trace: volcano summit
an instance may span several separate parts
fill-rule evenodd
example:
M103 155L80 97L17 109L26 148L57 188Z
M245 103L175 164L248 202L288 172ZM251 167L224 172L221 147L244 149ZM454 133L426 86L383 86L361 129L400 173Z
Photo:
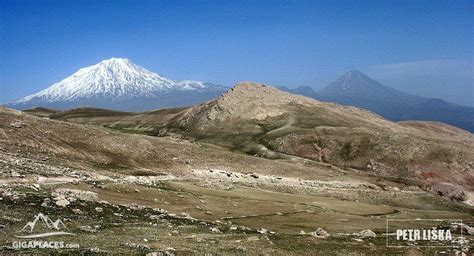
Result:
M8 107L19 109L26 109L34 107L43 107L61 109L66 109L80 107L94 107L107 108L116 110L141 111L165 107L175 107L199 103L216 97L227 89L223 86L197 81L173 81L133 63L129 60L124 58L112 58L100 62L95 65L83 68L61 81L37 93L7 104Z

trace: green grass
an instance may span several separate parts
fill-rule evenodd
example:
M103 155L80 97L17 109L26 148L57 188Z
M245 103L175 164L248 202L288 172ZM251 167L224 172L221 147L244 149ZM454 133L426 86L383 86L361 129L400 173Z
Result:
M152 131L143 131L137 130L133 128L129 128L111 127L107 127L106 125L106 129L107 128L124 133L131 134L135 134L151 136L157 136L156 132Z

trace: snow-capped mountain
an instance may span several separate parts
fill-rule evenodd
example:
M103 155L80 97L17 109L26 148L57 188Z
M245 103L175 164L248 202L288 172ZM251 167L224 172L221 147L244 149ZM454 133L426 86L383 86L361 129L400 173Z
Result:
M166 107L186 106L198 103L214 98L227 90L227 88L219 85L197 81L173 81L137 65L124 58L112 58L100 62L95 65L83 68L61 81L37 93L7 104L7 106L19 109L25 109L33 107L45 107L63 109L79 107L96 107L130 111L140 111Z

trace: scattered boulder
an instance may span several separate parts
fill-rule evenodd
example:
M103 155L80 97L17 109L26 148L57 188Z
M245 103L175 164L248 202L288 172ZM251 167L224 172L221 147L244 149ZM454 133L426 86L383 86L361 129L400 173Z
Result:
M68 199L62 198L60 199L55 202L56 204L57 205L61 207L65 207L71 203L67 200Z
M80 209L76 208L71 210L76 214L82 214L82 211Z
M58 188L60 189L55 189L53 193L51 194L54 196L61 196L67 198L75 198L86 201L90 201L94 202L98 201L98 194L94 192L81 190L76 189Z
M210 231L214 233L223 233L217 228L214 227L210 228Z
M131 242L132 243L127 242L125 245L130 248L134 249L143 250L150 250L150 247L147 245L135 243Z
M457 223L452 223L450 227L455 232L461 233L465 235L467 234L470 235L474 235L474 227L470 227L469 225L463 223L459 223L455 222Z
M310 234L313 236L319 238L326 238L330 236L330 234L323 229L321 228L316 228L318 229Z
M13 178L17 178L21 177L21 174L15 171L11 171L11 177Z
M88 251L95 254L107 254L108 252L99 248L100 247L92 247L94 248L89 248Z
M181 215L181 217L188 219L192 219L192 218L189 213L183 212L179 215Z
M427 187L427 189L438 195L449 199L455 201L462 202L467 200L469 196L468 192L463 190L463 188L457 185L444 182L436 184L435 184L430 187Z
M250 176L256 179L257 179L260 177L256 174L251 174Z
M362 238L371 237L376 237L376 234L372 231L369 229L365 229L367 230L363 230L359 232L359 234Z
M240 245L235 249L245 252L247 251L247 248L242 245Z
M26 124L25 123L20 121L16 121L16 122L10 124L11 127L16 128L22 128L26 127Z
M48 207L48 204L51 200L49 198L45 198L43 201L43 204L42 202L41 207Z
M247 241L259 241L260 239L259 240L258 236L251 236L247 238Z
M90 233L96 233L98 232L97 228L93 227L86 225L88 226L81 226L78 228L82 231L84 231Z
M31 188L36 191L39 191L40 187L40 185L36 183L32 185Z
M160 208L153 208L152 210L155 212L162 214L166 214L169 213L165 210Z

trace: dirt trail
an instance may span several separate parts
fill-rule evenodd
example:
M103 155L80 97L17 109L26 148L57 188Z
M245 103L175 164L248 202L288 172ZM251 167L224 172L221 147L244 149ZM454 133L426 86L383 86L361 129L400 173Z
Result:
M297 121L296 116L291 113L290 114L287 123L281 127L278 128L270 131L266 133L266 135L270 135L279 131L281 131L285 129L289 128L295 124L297 123Z

